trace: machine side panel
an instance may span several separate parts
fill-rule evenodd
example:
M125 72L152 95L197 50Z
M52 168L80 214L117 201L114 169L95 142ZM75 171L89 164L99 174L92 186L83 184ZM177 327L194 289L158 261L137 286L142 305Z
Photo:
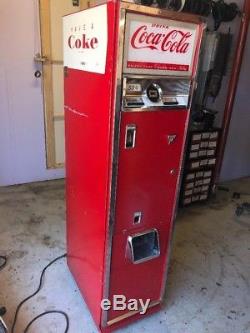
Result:
M112 143L111 126L113 117L112 90L114 72L113 68L114 60L116 7L115 3L108 2L107 6L108 12L108 42L106 68L105 74L98 74L69 68L65 68L65 120L66 142L66 191L67 213L67 242L68 264L73 275L97 325L100 325L101 310L100 305L103 290L105 241L107 222L107 209L110 185L110 166L111 162L110 149Z

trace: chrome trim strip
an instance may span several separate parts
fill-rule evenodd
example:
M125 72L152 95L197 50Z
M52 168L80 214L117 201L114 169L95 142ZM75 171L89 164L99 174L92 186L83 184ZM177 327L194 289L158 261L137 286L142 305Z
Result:
M126 14L125 9L117 8L117 10L119 17L116 18L116 25L118 25L116 32L118 38L119 46L118 44L117 57L118 61L116 67L116 78L114 78L116 89L114 98L113 103L115 112L113 140L112 162L111 179L110 200L109 204L110 210L108 220L108 227L107 235L105 253L105 267L104 278L103 299L108 299L109 297L110 284L111 262L112 247L115 218L116 193L117 185L118 166L119 152L120 123L122 94L122 84L123 48L125 28L125 18ZM101 322L103 327L107 327L108 317L108 311L102 311Z
M125 112L161 112L170 112L176 111L177 113L179 109L182 110L187 108L187 106L185 105L179 105L177 106L164 106L148 107L142 106L137 108L135 107L130 107L122 108L122 111Z
M121 321L131 317L134 315L135 315L141 312L142 309L140 309L136 311L131 311L127 313L117 317L107 322L107 325L110 326L115 324ZM149 309L160 304L160 302L158 301L153 301L155 302L151 302L150 306L149 304Z

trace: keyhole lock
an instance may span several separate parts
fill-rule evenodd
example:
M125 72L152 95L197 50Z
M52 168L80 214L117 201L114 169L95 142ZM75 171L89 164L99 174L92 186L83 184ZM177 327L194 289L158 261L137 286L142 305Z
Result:
M37 70L34 74L34 75L36 78L40 78L42 75L41 71L39 70Z
M162 90L160 86L157 84L154 83L150 84L146 91L148 99L152 102L155 103L159 102L161 98L162 94Z
M173 175L171 176L176 175L176 169L171 169L170 171L170 175Z

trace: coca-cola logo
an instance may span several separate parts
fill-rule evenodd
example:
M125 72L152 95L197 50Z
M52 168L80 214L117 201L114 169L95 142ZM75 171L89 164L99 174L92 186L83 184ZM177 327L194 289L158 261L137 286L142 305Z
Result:
M166 32L162 33L158 32L158 33L151 31L147 25L142 25L136 29L131 38L131 46L135 49L146 49L157 50L167 52L184 54L188 52L190 47L190 40L192 33L183 31L179 29L165 27Z
M87 34L82 34L81 38L74 35L70 35L68 39L68 46L72 49L96 49L98 46L98 42L99 44L98 38L95 37L89 38L85 35Z

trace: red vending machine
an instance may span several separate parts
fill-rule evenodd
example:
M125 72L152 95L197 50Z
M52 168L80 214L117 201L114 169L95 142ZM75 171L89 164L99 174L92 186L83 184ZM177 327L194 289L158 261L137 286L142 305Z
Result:
M179 186L181 169L189 117L189 109L194 87L200 45L204 25L198 17L120 1L108 1L64 18L64 61L65 91L67 229L68 265L100 331L107 332L140 318L159 309L164 295L171 237Z

